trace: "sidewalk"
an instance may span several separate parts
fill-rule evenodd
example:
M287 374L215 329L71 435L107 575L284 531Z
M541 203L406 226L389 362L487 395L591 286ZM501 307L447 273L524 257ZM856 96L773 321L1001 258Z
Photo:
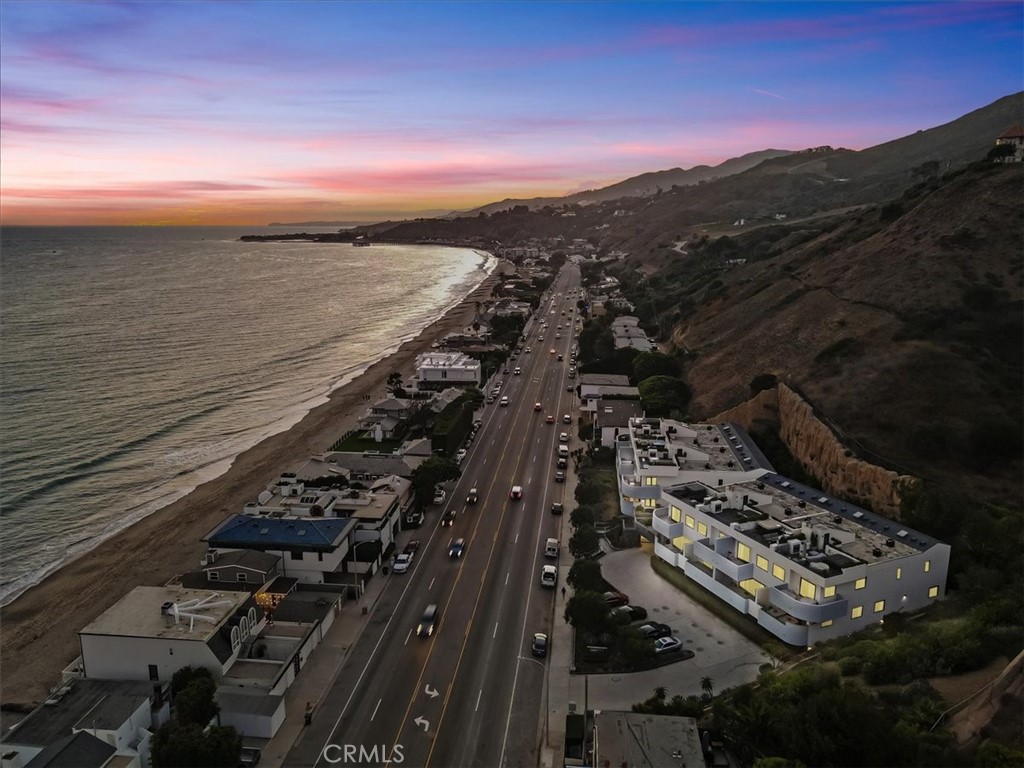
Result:
M347 601L324 638L300 671L296 679L285 694L286 718L276 734L264 747L260 765L272 768L282 766L289 752L305 726L304 719L307 703L311 703L315 713L320 702L327 693L372 616L374 608L390 577L379 572L367 582L364 594L357 601Z

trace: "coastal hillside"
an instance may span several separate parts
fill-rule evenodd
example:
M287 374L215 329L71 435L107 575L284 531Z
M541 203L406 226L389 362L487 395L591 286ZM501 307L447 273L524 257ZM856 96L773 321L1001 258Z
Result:
M892 467L921 476L955 479L958 485L1016 498L1020 493L1024 347L1022 273L1024 265L1024 209L1020 204L1024 167L980 162L960 171L921 182L893 201L801 224L769 226L733 237L695 238L652 274L627 290L639 308L656 308L647 318L687 354L687 377L694 392L691 416L710 416L751 396L751 382L775 378L802 392L819 411L845 431L855 444Z

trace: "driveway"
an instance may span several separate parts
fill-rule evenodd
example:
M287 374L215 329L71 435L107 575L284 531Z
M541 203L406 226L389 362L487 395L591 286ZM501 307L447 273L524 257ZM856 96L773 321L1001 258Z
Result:
M715 692L753 681L757 676L760 665L771 660L756 645L657 575L650 566L651 544L640 547L611 553L600 560L603 577L617 589L629 595L633 604L646 607L649 620L669 624L685 645L696 654L694 658L644 672L586 676L585 693L590 709L630 710L631 705L650 697L657 687L666 686L669 698L675 695L702 695L701 680L706 676L712 679Z

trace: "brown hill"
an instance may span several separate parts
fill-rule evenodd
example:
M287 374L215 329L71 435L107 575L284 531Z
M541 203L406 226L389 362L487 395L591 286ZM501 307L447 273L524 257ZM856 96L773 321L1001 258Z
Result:
M893 467L925 476L951 472L970 486L996 488L1017 498L1020 494L1024 347L1022 272L1024 265L1024 167L983 163L945 178L918 185L897 202L819 221L814 227L773 227L739 237L694 243L688 256L677 256L651 278L648 293L659 294L663 315L677 323L672 340L693 355L687 374L695 392L694 415L710 415L749 397L751 381L761 374L773 374L801 391L822 412L864 447ZM749 259L743 266L727 266L736 258Z

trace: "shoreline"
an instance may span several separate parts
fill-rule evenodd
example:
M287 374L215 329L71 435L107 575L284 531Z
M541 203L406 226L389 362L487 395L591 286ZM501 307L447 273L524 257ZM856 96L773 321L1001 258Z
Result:
M325 402L310 409L295 425L266 438L236 456L227 471L194 487L189 493L119 531L90 550L64 564L0 609L0 705L38 703L58 680L62 669L79 655L77 632L137 585L161 585L178 574L197 568L206 546L199 540L229 514L255 498L279 473L315 454L322 453L366 411L366 397L382 394L390 371L409 372L417 354L427 351L436 339L467 326L475 313L477 301L485 300L505 268L500 259L493 270L462 299L452 305L412 338L402 341L395 351L368 365L350 381L330 391Z

